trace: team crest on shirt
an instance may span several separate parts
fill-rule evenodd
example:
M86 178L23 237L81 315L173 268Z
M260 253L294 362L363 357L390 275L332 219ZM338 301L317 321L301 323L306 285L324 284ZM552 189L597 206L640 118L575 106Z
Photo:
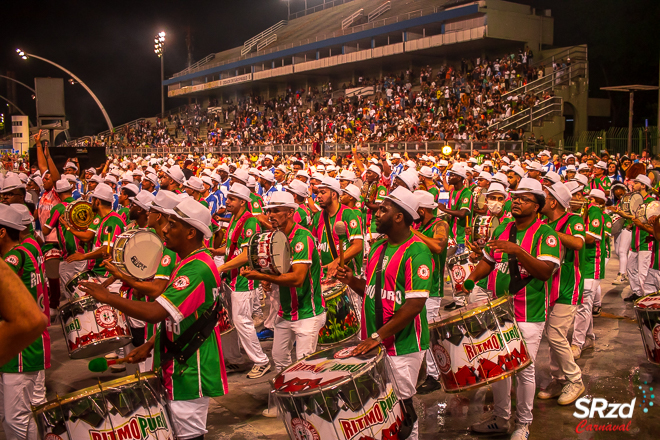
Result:
M96 217L93 221L94 226L95 225L98 225L100 222L100 218Z
M467 203L469 202L469 198L464 198L462 201L462 203Z
M430 274L430 271L427 265L421 265L418 269L417 273L420 278L425 280L429 278Z
M188 277L186 276L180 276L176 278L172 284L172 287L176 289L177 290L182 290L186 288L190 285L190 281Z
M612 224L612 223L608 221L607 223L606 221L606 226L607 228L611 228Z
M362 207L362 203L360 202L356 202L356 208L360 208Z
M304 244L302 242L298 242L297 244L296 242L295 249L294 247L295 252L301 252L304 248Z
M553 236L548 236L546 239L546 244L551 247L555 247L557 244L557 239Z
M352 228L356 228L357 226L357 221L354 219L349 222L349 226Z
M591 223L593 227L599 227L600 225L600 221L598 219L594 219Z
M252 235L253 231L250 229L249 228L246 232L246 236L249 237Z
M258 208L259 206L258 202L253 202L253 206L254 208Z
M168 255L164 255L161 261L161 265L164 266L168 266L171 262L171 257Z
M381 190L379 193L380 196L385 196L386 193L385 190Z
M17 266L19 262L18 257L15 255L9 255L5 260L7 263L12 265Z
M584 231L584 225L580 223L576 223L574 227L576 231Z

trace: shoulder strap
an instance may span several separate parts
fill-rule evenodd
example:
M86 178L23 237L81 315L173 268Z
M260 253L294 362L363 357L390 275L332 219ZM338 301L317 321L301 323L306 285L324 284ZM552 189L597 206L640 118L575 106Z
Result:
M381 247L382 251L379 258L375 273L376 278L375 283L375 307L376 329L380 329L384 325L383 320L382 288L382 272L384 259L387 249L387 241L384 241Z
M329 223L329 216L327 211L323 209L323 217L326 235L328 240L330 251L334 260L338 259L337 258L337 250L334 242L333 233L333 229L330 228Z
M233 232L231 239L232 242L230 246L229 253L229 259L233 258L234 253L236 249L237 245L238 238L244 225L249 218L254 216L248 211L246 211L241 219L239 219Z
M520 273L517 258L512 254L508 254L508 264L510 276L509 289L509 294L514 295L524 288L532 279L532 276L528 277L523 280ZM517 228L515 222L511 222L511 226L509 232L509 241L512 243L517 244Z

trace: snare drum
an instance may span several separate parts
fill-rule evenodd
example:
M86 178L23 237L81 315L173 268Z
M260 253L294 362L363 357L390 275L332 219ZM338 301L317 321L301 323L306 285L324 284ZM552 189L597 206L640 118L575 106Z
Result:
M160 380L153 372L133 376L123 377L74 392L50 401L32 409L40 438L46 440L103 440L110 439L173 440L175 436L167 406L165 396L161 388Z
M79 359L103 355L131 343L132 339L129 326L123 313L108 305L100 303L90 296L85 296L78 299L74 299L61 306L58 311L66 341L70 359Z
M326 303L326 322L323 328L319 332L318 344L321 346L330 346L347 341L359 334L360 326L359 315L355 306L349 295L347 286L339 281L330 278L321 281L322 293Z
M489 240L496 228L500 225L500 221L498 217L494 216L477 216L474 222L473 241L481 246L485 245L485 242Z
M459 392L478 387L506 378L530 365L533 361L528 354L526 345L514 316L512 297L503 297L490 302L481 301L455 311L442 320L430 323L430 345L433 356L440 372L440 380L445 392Z
M248 242L248 265L252 270L256 270L260 272L278 275L288 273L291 267L291 253L290 244L286 235L280 231L276 230L253 235Z
M86 293L80 290L78 286L82 282L93 282L99 284L102 282L92 270L80 272L68 281L65 285L65 289L69 294L71 298L80 298L86 296Z
M648 219L652 217L657 217L660 213L660 201L652 201L647 204L643 204L639 207L635 213L637 219L639 219L643 223L648 223Z
M634 306L638 324L648 361L655 364L660 365L660 293L655 293L639 299L635 301Z
M644 204L644 198L640 193L636 192L632 192L624 195L621 200L621 210L625 213L629 215L633 215L636 213L640 206Z
M617 214L611 214L612 224L611 231L612 235L616 235L620 233L623 228L625 224L625 218L624 218Z
M139 280L144 280L152 278L155 274L160 264L163 254L164 246L158 235L145 229L131 229L120 234L116 239L112 252L114 263L122 272Z
M469 260L469 253L468 251L455 255L446 260L453 288L455 293L458 293L462 291L463 282L464 282L475 268L475 264Z
M476 209L481 210L485 208L487 202L485 193L481 187L479 187L474 190L473 197L473 201Z
M349 355L356 345L343 345L317 352L295 363L276 376L272 383L272 393L291 439L394 439L398 438L399 426L403 418L402 403L395 393L396 387L391 365L380 345L365 355L353 356Z
M88 200L80 199L67 205L64 216L69 226L74 229L80 231L86 231L92 223L95 216L92 207L92 205Z

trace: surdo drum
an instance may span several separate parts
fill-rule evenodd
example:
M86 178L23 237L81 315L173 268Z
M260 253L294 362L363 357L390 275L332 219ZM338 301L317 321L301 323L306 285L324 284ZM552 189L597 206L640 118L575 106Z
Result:
M319 332L318 344L321 346L330 346L347 341L356 336L360 329L359 317L356 306L352 301L348 292L348 287L344 284L333 278L327 278L321 281L322 293L326 303L326 322Z
M349 355L356 345L341 345L317 352L295 363L277 375L273 381L271 394L277 404L291 439L335 439L346 440L367 438L372 439L397 439L403 415L402 405L397 396L398 392L389 360L380 346L365 355L355 356Z
M495 216L479 216L475 218L473 230L473 236L472 240L481 246L485 245L486 241L488 241L492 235L492 234L499 225L501 221Z
M163 254L164 246L158 235L145 229L131 229L117 236L112 252L114 263L122 272L139 280L145 280L153 278L160 264Z
M532 361L528 354L526 345L514 317L512 297L503 297L492 301L481 301L455 311L442 320L429 323L431 350L440 374L440 381L445 392L459 392L478 387L506 378L530 365Z
M625 223L625 218L624 218L617 214L612 213L611 215L612 223L611 231L612 235L616 235L620 233Z
M291 267L291 253L290 244L285 233L277 230L256 234L249 239L248 246L248 264L251 269L264 273L279 275L280 274L288 273Z
M647 204L643 204L639 207L635 213L636 217L643 223L648 223L648 218L656 217L660 215L660 201L653 201Z
M81 298L71 300L60 307L58 311L66 340L69 357L73 359L79 359L103 355L129 344L132 340L129 326L123 313L108 305L100 303L90 296L85 296Z
M175 436L164 396L160 386L160 380L153 372L139 375L120 378L77 391L48 402L33 409L40 438L44 440L174 440Z
M78 231L86 231L93 221L95 216L92 208L92 204L86 200L80 199L67 205L64 216L68 224L74 229Z
M660 365L660 293L655 293L636 300L634 304L634 307L647 358L649 362Z

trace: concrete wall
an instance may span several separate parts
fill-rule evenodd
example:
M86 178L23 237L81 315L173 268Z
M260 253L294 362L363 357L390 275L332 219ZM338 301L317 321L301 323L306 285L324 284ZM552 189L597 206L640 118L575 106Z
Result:
M540 52L541 48L541 44L548 45L552 45L554 40L554 19L551 17L532 15L533 9L528 6L505 2L498 0L486 0L486 8L482 11L487 13L487 17L488 37L505 39L519 41L527 41L530 48L536 53Z

